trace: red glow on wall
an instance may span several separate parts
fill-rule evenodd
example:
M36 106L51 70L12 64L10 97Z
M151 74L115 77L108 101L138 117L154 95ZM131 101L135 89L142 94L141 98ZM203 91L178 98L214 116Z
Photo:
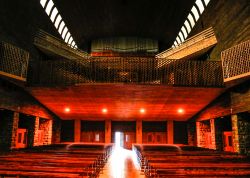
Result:
M67 113L71 112L70 111L70 109L71 108L67 107L63 110Z
M176 111L180 114L183 114L184 112L185 111L181 108L180 108Z
M105 108L103 108L102 111L102 113L107 113L109 111Z
M145 109L143 108L141 108L140 111L141 114L144 114L145 113Z

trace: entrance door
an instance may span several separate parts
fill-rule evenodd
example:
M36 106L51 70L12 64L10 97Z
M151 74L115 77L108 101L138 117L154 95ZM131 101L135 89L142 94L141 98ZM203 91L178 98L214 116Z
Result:
M16 144L16 148L26 148L27 146L27 129L19 129L21 128L17 129L17 137Z
M233 150L234 152L233 147L232 132L230 131L226 131L228 132L223 132L223 139L224 147L224 151L228 151L233 152Z
M132 149L132 144L135 143L135 133L133 132L124 132L124 139L123 137L124 141L124 148L128 149Z

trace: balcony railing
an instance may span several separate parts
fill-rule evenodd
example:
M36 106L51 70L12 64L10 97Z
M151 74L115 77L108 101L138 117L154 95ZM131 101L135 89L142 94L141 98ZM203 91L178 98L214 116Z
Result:
M28 64L29 58L29 53L21 49L10 44L4 42L0 42L0 75L10 78L23 81L26 81L27 75Z
M236 79L241 79L241 80L245 78L245 79L250 78L250 40L249 40L226 50L221 53L222 62L223 70L224 82L228 82L238 80Z
M63 86L87 83L121 83L144 84L152 84L156 85L158 84L174 86L205 87L223 87L223 81L221 63L216 61L201 61L179 60L173 60L161 59L165 64L158 68L158 59L152 58L126 57L107 57L95 58L93 57L90 59L79 61L60 60L46 61L42 61L38 63L31 63L32 74L30 80L29 79L30 85L37 86Z
M177 59L182 59L187 57L194 56L198 54L200 54L200 52L205 52L217 43L217 40L213 30L212 27L209 28L201 32L184 41L183 43L176 47L172 48L169 49L162 52L155 56L158 58Z
M85 52L78 49L75 49L68 45L62 40L53 36L50 34L42 30L39 30L34 40L34 44L40 49L46 53L60 56L66 58L66 59L77 60L81 60L82 58L86 58L89 56L88 53Z

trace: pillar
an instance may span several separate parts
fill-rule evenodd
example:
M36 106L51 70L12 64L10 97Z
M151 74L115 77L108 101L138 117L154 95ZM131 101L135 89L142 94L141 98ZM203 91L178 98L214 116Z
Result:
M141 144L142 142L142 120L137 120L136 123L136 142L137 144Z
M39 120L40 118L39 117L35 117L34 132L34 137L33 146L38 146L39 145L38 141L38 137L39 125Z
M173 144L174 142L174 130L173 126L174 128L173 121L174 120L168 120L167 123L167 143L169 144Z
M201 134L200 127L201 123L200 122L196 122L196 126L197 140L197 145L198 147L202 147L201 140Z
M80 119L76 119L74 123L74 142L80 142L81 134L81 120Z
M111 120L105 120L105 143L111 143Z

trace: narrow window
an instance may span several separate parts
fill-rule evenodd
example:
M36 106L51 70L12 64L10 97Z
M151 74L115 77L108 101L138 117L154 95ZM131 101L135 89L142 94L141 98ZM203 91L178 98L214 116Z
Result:
M189 22L190 22L192 27L194 27L195 23L195 22L192 15L189 13L188 18Z
M196 0L196 2L195 2L199 9L201 15L203 13L204 9L204 8L203 4L201 0Z
M181 42L180 38L179 37L178 35L177 38L177 43L180 44Z
M40 3L42 6L44 8L47 1L48 0L40 0Z
M65 25L64 21L63 20L60 25L58 30L59 34L61 34L63 29Z
M184 40L185 39L187 38L187 34L186 30L184 26L182 26L181 30L184 36Z
M194 16L195 16L195 19L197 22L199 18L199 14L196 7L194 5L191 10Z
M68 42L70 35L71 37L70 32L68 32L65 39L65 42L68 43Z
M75 46L75 42L73 41L71 45L73 48Z
M178 46L177 42L175 40L174 45L177 46Z
M56 19L55 24L54 24L57 30L59 24L62 19L60 15L61 14L59 14Z
M67 27L65 25L65 27L62 33L62 38L65 39L66 34L68 31Z
M99 133L96 133L95 136L95 141L98 142L100 141L100 138Z
M191 30L191 28L188 21L186 20L184 23L185 26L187 30L188 35L189 34Z
M55 18L58 13L58 11L56 7L55 6L53 10L50 18L53 23L55 19Z
M178 35L180 38L182 43L183 41L184 43L184 38L182 33L180 31Z
M45 12L46 10L47 15L49 15L52 8L54 4L52 0L50 0L47 6Z
M211 0L204 0L206 7L210 1Z
M73 40L72 36L70 36L68 43L68 44L72 45L71 44Z

